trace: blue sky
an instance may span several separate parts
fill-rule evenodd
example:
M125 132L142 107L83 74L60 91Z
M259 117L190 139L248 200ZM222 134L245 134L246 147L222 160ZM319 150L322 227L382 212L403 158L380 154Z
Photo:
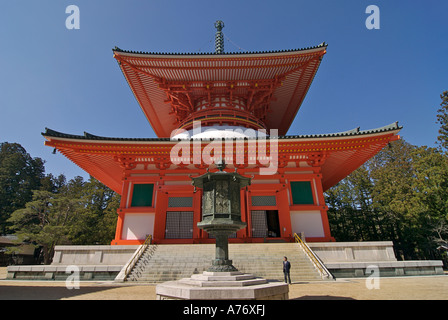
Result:
M373 129L398 121L404 128L400 135L411 144L434 146L437 136L436 112L441 100L439 95L448 88L448 1L344 0L285 1L245 0L208 1L202 0L125 1L49 0L0 0L0 142L18 142L34 157L42 157L46 162L46 172L57 175L63 173L69 178L88 175L60 154L53 155L51 148L44 146L44 139L40 134L46 127L66 133L81 134L86 131L95 135L117 137L156 137L139 107L112 54L112 48L116 46L128 50L152 52L210 52L214 50L214 22L219 19L224 21L225 44L225 52L281 50L315 46L325 41L328 45L327 53L304 102L288 134L332 133L356 128ZM376 5L380 10L380 30L368 30L364 24L368 16L365 12L368 5ZM65 25L68 5L77 5L80 11L80 30L68 30Z

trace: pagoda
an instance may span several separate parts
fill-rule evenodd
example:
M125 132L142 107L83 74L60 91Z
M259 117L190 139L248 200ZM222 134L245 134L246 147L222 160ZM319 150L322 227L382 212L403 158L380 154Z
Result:
M43 134L47 146L53 147L85 171L121 195L115 238L111 241L111 245L142 244L150 234L154 243L212 243L216 240L196 225L202 220L202 189L195 189L191 179L217 169L213 164L219 160L225 160L227 171L236 171L239 175L251 178L251 183L240 191L241 220L248 226L231 235L229 242L293 241L293 233L303 233L308 241L333 241L327 215L324 192L355 170L392 141L399 139L400 128L397 123L371 130L356 129L338 133L307 135L286 135L307 93L325 54L328 46L324 43L304 49L263 52L225 53L221 21L216 21L216 48L215 53L185 54L133 52L115 48L113 54L129 86L158 138L118 138L102 137L86 133L79 135L67 134L48 129Z

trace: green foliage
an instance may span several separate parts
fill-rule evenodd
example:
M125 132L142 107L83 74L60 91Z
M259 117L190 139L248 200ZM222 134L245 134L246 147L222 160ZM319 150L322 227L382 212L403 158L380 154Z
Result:
M44 176L44 161L39 158L32 158L20 144L4 142L0 144L0 234L4 234L10 232L8 223L5 221L10 217L11 213L20 208L23 208L28 201L31 201L33 193L32 190L39 189L41 185L41 180Z
M9 219L20 240L33 243L43 248L44 262L49 263L53 254L54 246L58 244L64 244L69 243L68 234L68 229L75 219L77 211L80 210L81 205L79 200L46 191L34 190L32 201L26 204L25 208L16 210Z
M447 259L446 252L439 251L440 245L448 246L448 153L448 90L440 95L442 100L437 115L437 122L440 126L437 140L441 148L418 147L401 140L392 143L338 184L326 192L326 199L329 206L329 219L332 232L337 241L386 240L393 241L397 257L403 259Z
M444 150L448 150L448 91L444 91L440 96L442 100L440 107L437 112L437 122L440 126L438 140L441 146Z
M448 157L437 148L419 147L413 146L403 140L399 140L391 144L333 188L326 193L326 199L329 206L329 219L333 236L339 241L365 241L392 240L398 257L404 259L421 259L439 257L440 253L437 248L448 236L447 229L439 226L446 226L448 217Z
M81 177L77 177L66 183L59 184L64 178L60 176L56 181L47 182L47 186L58 187L56 193L44 190L34 190L32 201L26 203L25 207L14 212L8 220L21 240L32 243L42 248L43 255L45 264L50 262L56 245L73 244L81 245L102 244L109 244L114 235L117 216L116 211L119 205L120 198L117 194L92 177L87 183Z
M82 204L82 208L77 216L76 223L71 226L70 233L70 239L72 239L72 244L82 245L93 244L109 244L114 237L117 218L117 210L119 206L120 196L97 180L91 177L89 181L84 183L80 180L81 185L79 191L79 195Z
M44 263L50 263L56 245L71 244L85 245L96 244L109 244L114 237L117 215L116 211L119 206L120 196L92 177L88 181L84 181L82 177L76 177L67 182L65 175L53 176L52 174L44 175L44 162L39 158L32 158L19 143L0 143L0 234L15 232L20 241L30 243L42 249Z

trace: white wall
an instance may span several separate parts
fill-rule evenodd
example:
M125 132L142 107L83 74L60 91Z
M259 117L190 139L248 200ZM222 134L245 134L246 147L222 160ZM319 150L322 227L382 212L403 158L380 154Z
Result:
M123 227L122 238L124 240L144 240L148 234L153 235L154 229L154 223L155 213L144 213L146 214L138 213L127 213L125 215Z
M324 231L321 216L321 211L290 211L291 219L292 233L296 233L305 232L305 238L310 237L324 237Z

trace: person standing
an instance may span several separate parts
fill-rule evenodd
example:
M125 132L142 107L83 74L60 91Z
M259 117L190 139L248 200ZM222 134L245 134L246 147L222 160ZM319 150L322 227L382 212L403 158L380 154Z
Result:
M284 276L285 283L287 283L291 284L290 273L291 264L290 263L287 259L286 255L284 258L283 264L283 268Z

